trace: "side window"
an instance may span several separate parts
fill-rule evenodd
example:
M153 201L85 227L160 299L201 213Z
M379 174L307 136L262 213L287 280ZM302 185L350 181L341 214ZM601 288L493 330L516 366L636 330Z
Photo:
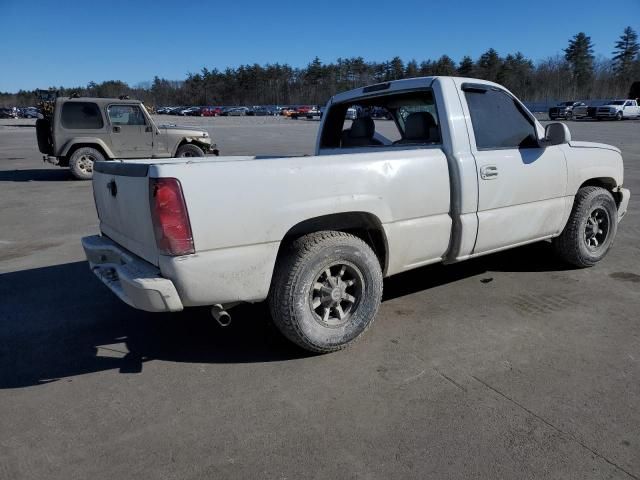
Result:
M109 118L112 125L127 125L134 126L145 125L145 119L140 107L133 105L110 105L108 109Z
M103 119L97 104L90 102L67 102L62 105L61 120L62 126L66 129L101 129L104 125Z
M537 147L537 143L535 127L514 99L505 92L494 89L485 90L477 89L470 89L465 91L465 95L469 109L475 135L476 147L480 150L514 148L526 148Z

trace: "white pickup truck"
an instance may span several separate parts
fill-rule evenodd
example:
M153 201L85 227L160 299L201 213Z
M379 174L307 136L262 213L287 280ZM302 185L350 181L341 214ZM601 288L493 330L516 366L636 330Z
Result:
M340 349L360 336L372 323L382 297L383 277L438 262L452 263L550 238L561 258L582 268L593 265L603 258L612 245L619 221L626 212L630 194L623 186L623 163L620 150L610 145L573 141L565 124L553 123L544 128L516 97L499 85L481 80L447 77L428 77L378 84L336 95L328 102L317 139L316 155L280 158L251 156L98 162L92 182L102 235L83 238L83 245L92 270L114 293L131 306L148 311L178 311L191 306L212 306L212 313L221 322L228 318L227 309L241 302L258 302L268 299L273 320L286 337L310 351L327 352ZM373 120L367 112L384 108L391 120ZM348 110L355 107L360 115L354 120L345 120Z
M597 107L595 114L598 120L606 118L611 119L619 120L635 118L640 118L640 107L638 104L637 100L626 99L628 100L613 100L601 106Z

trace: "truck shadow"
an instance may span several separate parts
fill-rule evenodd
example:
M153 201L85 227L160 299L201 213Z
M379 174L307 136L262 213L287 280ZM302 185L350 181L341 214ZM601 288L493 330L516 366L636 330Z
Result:
M63 169L58 168L54 169L32 169L8 170L0 171L0 181L12 182L49 181L58 182L69 181L73 179L68 169Z
M230 327L222 328L211 319L206 309L192 309L174 314L152 314L135 310L122 303L91 274L84 261L35 269L0 275L0 389L28 387L88 373L116 369L123 373L137 373L142 370L144 362L157 359L176 362L211 363L241 363L283 361L307 357L311 355L287 342L271 324L265 304L240 306L233 310L234 322ZM550 260L549 248L543 245L522 248L515 251L449 266L432 266L395 276L385 281L385 301L480 274L488 270L529 271L559 270L565 268Z

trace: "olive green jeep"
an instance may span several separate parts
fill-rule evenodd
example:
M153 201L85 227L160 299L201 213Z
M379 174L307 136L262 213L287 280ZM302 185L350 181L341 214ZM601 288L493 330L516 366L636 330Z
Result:
M219 155L207 131L199 128L171 125L156 125L153 121L142 102L126 98L58 97L49 100L50 108L43 109L44 117L36 121L36 130L39 150L44 154L44 161L64 167L69 167L74 176L79 179L91 179L93 172L94 161L120 159L190 157L199 157L209 153Z

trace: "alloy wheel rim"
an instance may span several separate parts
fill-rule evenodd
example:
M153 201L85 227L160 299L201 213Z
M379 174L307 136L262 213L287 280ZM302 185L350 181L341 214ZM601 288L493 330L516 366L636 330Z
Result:
M606 242L610 228L610 220L609 215L605 209L601 207L594 208L587 218L584 233L584 240L587 247L591 252L600 250Z
M89 155L82 155L79 159L77 163L78 168L83 172L88 173L92 172L93 170L93 166L94 160L93 156Z
M309 306L316 321L325 327L338 328L349 322L359 306L364 289L364 277L359 269L354 264L344 261L339 261L324 267L316 277L311 287L309 297Z

